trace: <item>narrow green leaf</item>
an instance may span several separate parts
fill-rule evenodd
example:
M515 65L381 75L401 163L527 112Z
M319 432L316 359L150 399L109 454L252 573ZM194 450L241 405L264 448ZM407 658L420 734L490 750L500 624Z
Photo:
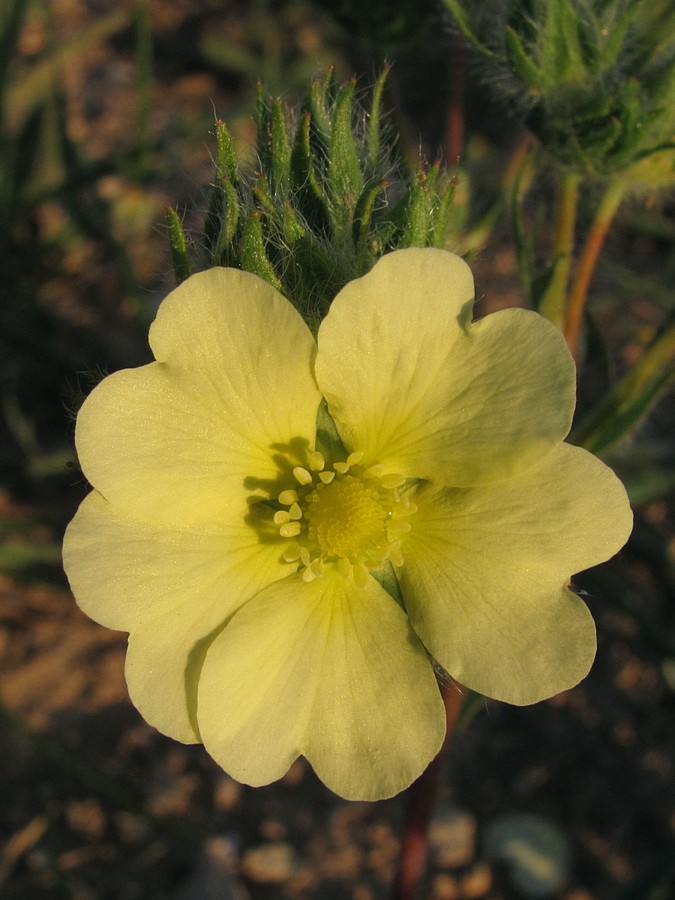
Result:
M368 156L371 168L373 172L379 172L379 158L381 143L381 110L383 90L388 76L391 69L391 65L386 64L383 69L376 82L373 92L368 128Z
M91 25L79 32L76 36L51 50L46 57L34 64L24 76L8 89L6 104L16 118L24 115L29 108L41 101L52 88L66 65L78 58L90 47L117 33L129 25L130 11L117 9L95 20Z
M167 207L166 214L172 258L175 276L178 285L192 274L192 265L188 254L186 237L179 217L176 211L171 207Z
M544 91L548 85L548 81L545 70L536 64L534 60L530 58L518 34L512 27L507 26L505 34L508 56L508 63L520 80L531 90L537 93Z
M588 415L573 431L572 441L595 453L602 453L630 434L640 423L670 384L675 383L675 324L671 323L661 334L632 368L625 374L597 408Z
M497 55L479 40L469 22L469 18L464 9L461 0L442 0L445 6L454 18L461 32L471 46L483 55L492 59L498 59Z

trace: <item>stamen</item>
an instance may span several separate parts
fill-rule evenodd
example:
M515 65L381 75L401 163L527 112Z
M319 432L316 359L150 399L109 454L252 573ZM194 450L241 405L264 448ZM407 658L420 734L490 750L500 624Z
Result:
M290 537L294 537L300 534L301 529L301 525L297 522L289 522L282 525L279 530L279 534L283 537L289 538Z
M282 555L283 560L290 563L295 562L299 560L301 556L301 549L298 543L290 546L285 549Z
M381 476L381 484L387 489L394 489L404 484L406 480L405 476L393 473Z
M341 575L361 587L368 584L372 572L388 561L397 568L403 564L401 540L412 528L407 520L418 508L410 500L410 491L399 491L406 482L406 477L398 473L383 474L384 466L376 463L361 471L362 451L351 452L346 459L328 464L322 453L316 450L309 454L307 467L299 465L293 468L293 475L298 485L297 489L285 489L278 494L278 502L284 508L274 511L273 520L281 537L295 539L283 552L282 559L289 563L295 562L304 581L309 583L322 575L328 566L336 568Z
M300 466L298 466L293 469L293 474L296 479L300 484L304 485L308 485L313 482L313 478L311 474L308 470Z
M311 470L319 472L324 469L325 465L325 460L322 454L318 451L314 451L310 453L309 460L309 465Z

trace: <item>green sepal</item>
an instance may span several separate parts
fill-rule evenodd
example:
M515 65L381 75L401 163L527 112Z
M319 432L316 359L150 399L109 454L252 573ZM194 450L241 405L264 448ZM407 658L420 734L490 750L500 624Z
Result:
M427 175L421 170L417 175L415 182L412 186L406 213L406 220L402 236L399 244L399 248L420 247L426 247L430 228L430 219L432 198L427 181Z
M220 265L234 262L232 248L237 232L240 214L239 205L239 196L231 180L226 176L222 176L220 180L220 186L222 190L220 197L220 203L219 230L212 247L211 258L211 265Z
M363 189L363 174L352 126L352 100L356 83L352 80L339 91L333 115L329 152L327 184L333 213L333 226L339 231L343 229L355 207Z
M257 147L261 170L267 177L271 193L275 196L285 196L288 190L291 149L288 139L286 124L281 102L277 97L268 101L262 85L258 85L258 119L257 123L258 141Z
M228 177L236 186L238 179L238 169L236 157L232 140L230 133L225 123L218 118L215 123L215 130L217 146L216 163L216 173L218 177Z
M257 275L281 292L282 286L266 253L261 217L259 211L253 211L248 217L244 225L240 252L242 269Z
M450 220L455 208L454 203L457 188L459 181L455 178L446 179L432 216L431 231L428 242L430 246L439 249L445 249Z
M377 247L372 245L372 234L370 228L372 215L377 198L386 192L388 182L382 181L364 189L355 207L352 230L354 243L356 250L356 273L360 275L365 274L372 266L374 259L378 256Z
M176 282L179 284L188 278L192 273L192 264L188 253L186 237L179 217L175 210L169 206L166 211L167 226L169 231L169 237L172 259Z
M405 611L405 606L403 597L397 577L393 566L389 560L386 560L384 564L378 569L372 569L371 574L400 607Z
M322 399L317 410L316 423L315 449L321 453L327 461L333 462L346 460L348 453L339 435L333 419L329 412L326 400Z
M217 147L215 163L215 179L207 212L205 217L204 240L211 265L219 265L234 236L239 216L239 197L236 191L238 180L238 168L230 134L224 122L216 119L215 128Z
M292 188L296 193L299 210L312 229L327 232L330 227L329 205L328 200L320 184L316 174L314 159L311 149L310 138L312 123L312 117L309 112L305 112L298 125L291 153L290 175Z

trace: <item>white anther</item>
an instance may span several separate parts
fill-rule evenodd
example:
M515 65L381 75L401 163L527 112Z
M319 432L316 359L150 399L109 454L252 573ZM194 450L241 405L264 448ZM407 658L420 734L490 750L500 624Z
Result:
M349 471L350 465L346 462L337 462L333 464L333 468L340 474L345 474Z
M290 517L289 512L282 510L275 512L273 519L275 525L280 526L285 524L290 521Z
M335 471L321 471L319 474L319 478L323 484L330 484L335 477Z
M347 459L347 463L350 467L359 464L362 460L364 456L363 451L357 451L350 454Z
M302 518L302 511L298 503L293 503L290 508L288 513L291 520L298 520Z
M297 492L294 490L284 490L279 494L278 499L279 503L286 506L290 506L294 503L298 501L299 498Z

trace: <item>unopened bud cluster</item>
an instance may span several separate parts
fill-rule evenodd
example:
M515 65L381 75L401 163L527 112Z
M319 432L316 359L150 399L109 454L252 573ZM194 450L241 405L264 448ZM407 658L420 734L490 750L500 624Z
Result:
M637 3L632 0L532 0L524 5L522 0L507 0L503 3L478 4L465 0L444 0L464 35L486 60L490 70L488 80L505 92L528 128L538 137L546 150L561 164L586 176L601 178L616 175L655 152L672 146L675 128L675 8L670 0ZM666 181L672 181L672 171L665 173Z
M312 83L299 113L287 116L280 101L259 90L257 121L257 168L248 170L237 163L228 127L221 121L216 122L216 177L206 219L200 260L191 258L178 216L169 210L169 226L177 281L184 280L195 269L222 265L245 269L263 278L296 304L309 322L323 318L332 299L346 283L368 272L380 256L395 249L411 247L445 247L455 182L438 164L409 173L395 157L382 127L381 101L387 70L378 79L368 109L355 99L355 82L338 85L332 73Z

